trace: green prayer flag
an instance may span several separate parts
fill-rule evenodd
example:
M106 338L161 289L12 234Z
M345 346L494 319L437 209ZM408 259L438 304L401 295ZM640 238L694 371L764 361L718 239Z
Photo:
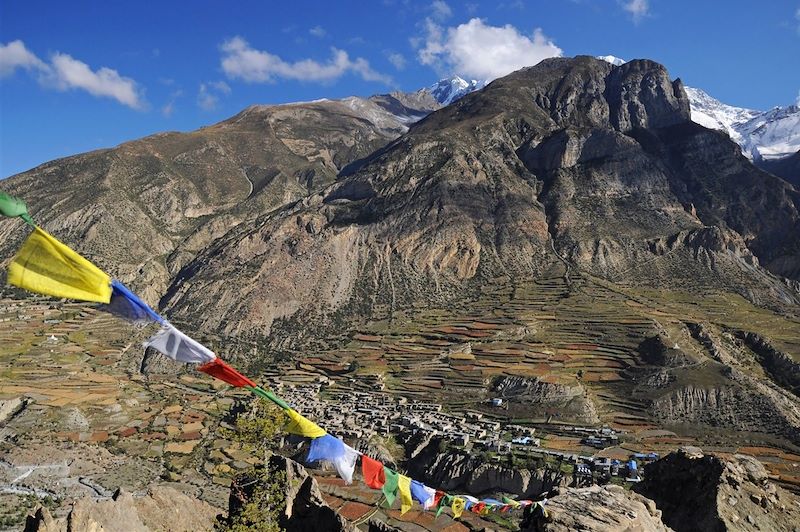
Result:
M27 222L32 223L30 220L25 202L19 199L2 192L0 192L0 214L9 217L22 217Z
M438 507L436 513L436 517L439 517L445 508L451 506L454 498L450 495L445 495L440 499Z
M395 500L399 484L399 474L396 472L384 466L385 480L382 490L387 502L387 507L391 507Z

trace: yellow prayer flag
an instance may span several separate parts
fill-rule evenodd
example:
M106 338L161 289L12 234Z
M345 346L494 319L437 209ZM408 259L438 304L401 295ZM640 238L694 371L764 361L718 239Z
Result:
M400 474L398 477L398 489L401 501L401 516L412 508L411 479L404 475Z
M8 283L32 292L58 297L94 302L109 303L112 293L111 278L96 266L39 227L35 227L34 231L25 241L10 264L8 270Z
M508 497L502 497L502 501L507 504L515 508L519 508L522 504L517 501Z
M317 438L327 435L326 431L321 428L317 425L300 414L293 409L288 409L286 412L290 419L286 429L289 433L312 438Z
M453 514L454 518L459 518L462 514L464 510L466 501L460 497L454 497L451 507Z

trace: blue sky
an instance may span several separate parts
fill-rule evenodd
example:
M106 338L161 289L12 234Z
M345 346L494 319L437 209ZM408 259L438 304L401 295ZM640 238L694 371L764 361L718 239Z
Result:
M190 130L222 120L251 105L418 89L448 74L492 78L550 55L611 54L627 59L650 58L666 64L671 74L729 104L762 109L796 102L800 88L800 0L706 2L701 0L541 0L517 1L395 0L258 2L254 1L130 2L7 0L0 3L0 177L6 177L55 158L104 147L164 130Z

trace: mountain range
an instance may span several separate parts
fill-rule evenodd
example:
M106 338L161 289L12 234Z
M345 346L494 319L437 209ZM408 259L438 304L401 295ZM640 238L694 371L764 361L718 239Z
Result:
M481 409L487 399L512 387L508 419L558 418L557 423L609 424L645 440L664 427L684 437L735 447L756 442L800 449L800 365L800 192L794 185L754 165L728 133L693 122L690 92L661 65L648 59L619 63L581 56L548 59L470 91L472 83L447 82L415 92L248 108L228 120L188 133L163 133L105 149L53 161L3 181L3 190L26 200L37 222L131 287L178 326L213 343L222 355L256 372L280 355L291 356L302 370L381 380L389 393ZM25 235L18 220L1 220L0 257L8 262ZM453 87L466 93L454 100Z
M51 162L4 181L6 190L27 200L40 221L142 291L147 298L185 319L200 319L204 327L234 334L247 330L268 331L275 320L312 314L352 313L351 305L388 298L391 306L412 304L416 299L446 301L500 276L537 275L555 261L565 260L604 278L679 285L689 272L705 276L709 260L716 270L707 283L736 291L748 290L777 303L796 302L797 294L779 279L800 279L798 224L797 190L753 167L728 138L693 124L690 94L679 81L671 82L662 66L644 59L619 64L579 56L575 59L552 59L497 80L475 92L476 82L446 80L418 92L272 106L252 106L224 122L189 133L162 133L118 146ZM6 258L19 241L7 222L0 226ZM665 253L685 257L657 270L642 267ZM213 301L221 312L199 317L194 309Z

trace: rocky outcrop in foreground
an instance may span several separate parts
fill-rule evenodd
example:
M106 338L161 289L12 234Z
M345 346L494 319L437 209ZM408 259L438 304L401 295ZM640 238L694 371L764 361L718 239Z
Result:
M214 523L219 510L204 502L186 495L172 488L160 486L152 488L145 497L135 497L131 493L120 490L111 499L98 501L90 498L83 498L76 501L65 518L54 518L45 507L38 508L34 516L28 516L24 532L61 532L84 531L119 532L195 532L213 529Z
M634 488L637 492L653 500L663 514L662 518L664 522L678 532L754 531L759 530L796 530L800 521L800 499L775 485L769 479L767 471L758 461L749 456L737 455L723 459L717 456L702 454L699 449L688 448L671 454L645 468L645 480Z
M523 524L522 530L528 532L565 532L577 530L608 531L664 532L672 530L661 522L661 514L653 501L635 493L628 492L620 486L613 485L582 488L570 488L548 500L546 506L548 518L545 518L540 514Z
M322 530L334 532L345 532L356 531L352 525L324 502L317 483L308 473L302 465L290 459L274 454L268 464L269 474L266 478L277 478L285 473L285 507L279 518L280 529L301 532L314 532ZM242 509L257 487L259 480L247 475L243 475L236 478L231 488L229 503L229 519L234 518Z

